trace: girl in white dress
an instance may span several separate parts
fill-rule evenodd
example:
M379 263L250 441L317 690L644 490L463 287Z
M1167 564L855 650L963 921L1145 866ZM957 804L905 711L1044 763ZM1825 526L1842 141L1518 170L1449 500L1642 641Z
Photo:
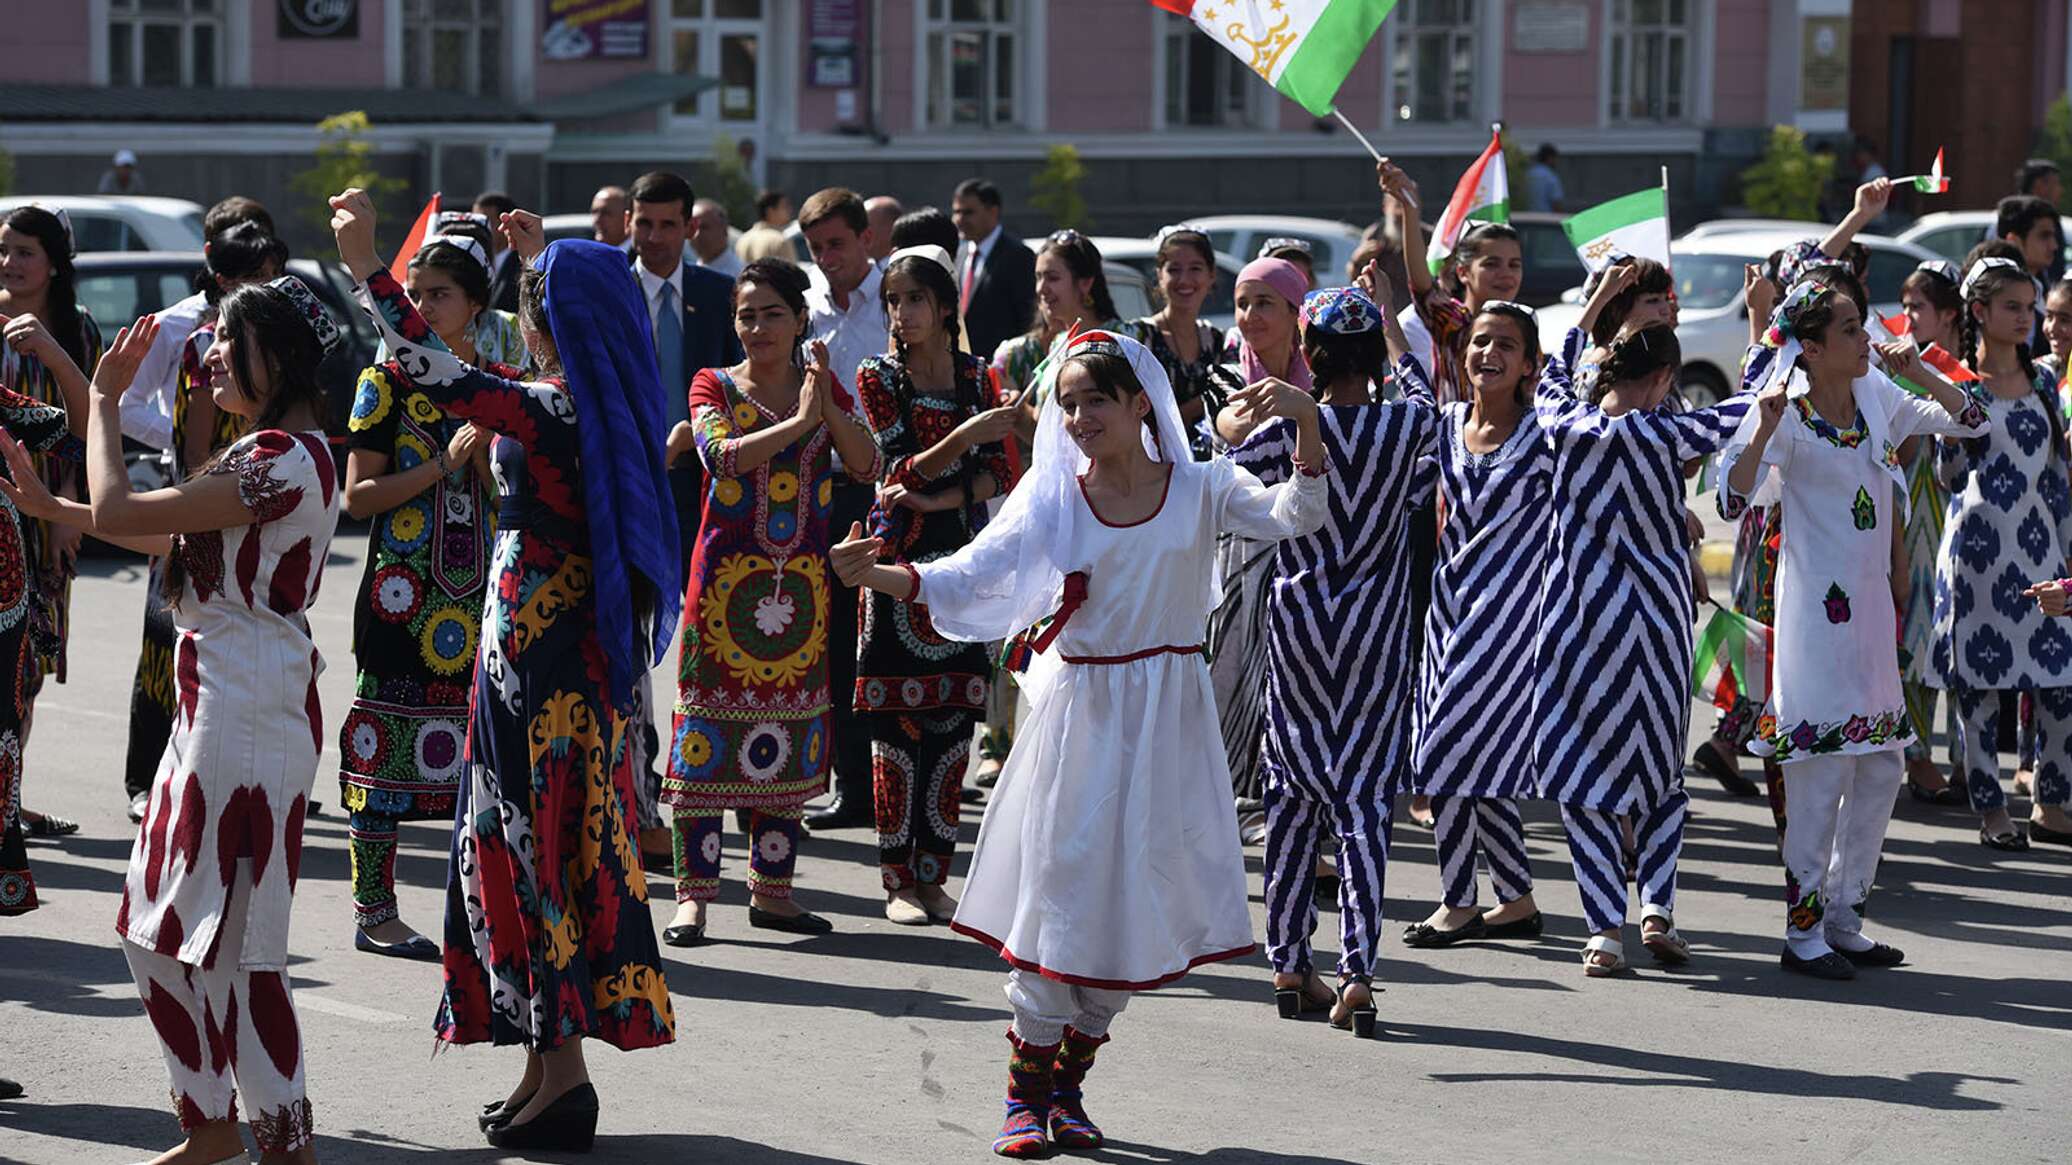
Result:
M1720 513L1732 521L1753 505L1781 504L1783 511L1771 697L1748 748L1781 764L1790 808L1782 845L1786 871L1787 926L1781 964L1788 970L1828 979L1853 979L1857 967L1897 965L1900 951L1862 936L1862 906L1872 884L1913 727L1901 692L1889 548L1905 495L1900 445L1916 435L1975 436L1987 429L1983 407L1925 367L1910 341L1880 349L1885 365L1930 391L1932 399L1914 396L1871 367L1871 341L1855 301L1830 282L1808 279L1795 286L1777 310L1765 341L1781 346L1757 402L1721 455Z
M1030 471L983 534L957 553L925 564L877 565L880 544L855 528L830 556L841 580L929 606L939 632L971 642L1012 637L1050 614L1047 628L1026 642L1035 656L1022 685L1032 705L984 819L954 929L993 947L1011 966L1006 991L1014 1012L1007 1119L994 1151L1017 1158L1098 1145L1102 1137L1080 1104L1080 1083L1129 993L1171 983L1196 965L1245 955L1253 949L1245 875L1202 639L1216 596L1215 541L1225 531L1267 541L1314 532L1325 518L1324 452L1314 398L1276 379L1261 380L1235 399L1253 415L1289 417L1297 427L1294 480L1271 488L1224 459L1193 462L1165 372L1143 345L1102 331L1073 337L1038 380L1048 380Z

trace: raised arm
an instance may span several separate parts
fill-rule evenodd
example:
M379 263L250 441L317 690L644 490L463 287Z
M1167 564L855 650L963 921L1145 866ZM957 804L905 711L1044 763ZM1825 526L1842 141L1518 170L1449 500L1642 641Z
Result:
M1902 340L1892 343L1875 345L1889 375L1873 373L1881 389L1892 402L1892 424L1889 439L1895 443L1920 434L1948 437L1982 437L1991 424L1981 400L1952 383L1921 358L1920 352L1910 341ZM1902 378L1929 390L1927 399L1914 395L1892 381L1892 377Z
M1400 215L1400 230L1406 275L1413 303L1420 303L1434 286L1414 186L1403 171L1390 160L1384 159L1376 165L1378 182L1385 196L1385 213L1391 210Z
M1878 178L1857 187L1851 213L1820 240L1819 250L1830 258L1840 259L1855 236L1883 214L1889 202L1892 187L1889 178Z

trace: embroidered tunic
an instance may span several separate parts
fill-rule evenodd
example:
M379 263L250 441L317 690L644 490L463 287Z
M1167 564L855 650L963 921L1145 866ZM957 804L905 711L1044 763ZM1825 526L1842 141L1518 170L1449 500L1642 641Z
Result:
M32 583L28 623L33 666L31 692L41 687L41 676L52 675L62 684L66 676L66 647L69 635L69 599L77 564L59 561L53 544L58 526L42 519L24 518L20 520L23 547ZM0 347L0 385L26 398L63 409L65 403L54 374L37 359ZM31 458L48 489L61 496L72 496L84 484L83 466L64 458L38 453ZM91 379L104 350L102 336L92 315L82 307L78 311L84 360L79 371Z
M175 608L177 697L174 723L130 858L115 928L127 941L193 966L228 957L242 970L285 970L291 900L299 873L305 816L324 736L316 680L323 667L304 614L317 595L339 507L333 458L322 431L261 430L238 440L209 471L235 477L250 524L174 537L172 552L187 576ZM250 858L249 912L240 951L215 949L242 858Z
M1535 765L1542 795L1561 804L1621 814L1655 804L1680 782L1689 710L1688 683L1693 651L1692 615L1683 501L1683 463L1712 453L1731 436L1752 401L1745 394L1705 409L1676 413L1663 408L1613 415L1569 395L1568 369L1589 342L1585 332L1571 328L1562 356L1551 360L1536 389L1535 407L1552 455L1552 532L1534 661Z
M2052 413L2056 387L2039 374L2034 391L2011 400L1988 395L1985 406L1991 423L1983 437L1941 444L1941 469L1951 491L1948 518L1936 571L1931 685L1947 689L2034 689L2072 686L2072 635L2020 593L2033 581L2067 575L2067 550L2072 547L2072 489L2068 489L2064 429Z
M980 473L992 475L1003 497L1014 481L1005 445L993 442L962 453L939 477L923 478L913 470L913 459L945 438L967 418L1001 404L999 384L988 366L974 355L956 353L954 387L948 397L920 393L896 356L867 357L857 369L857 391L883 460L882 481L927 494L960 484L967 492L964 506L928 513L874 503L869 521L873 535L886 539L889 557L913 563L929 562L960 550L985 524L986 504L969 500L972 483ZM943 638L930 623L925 604L896 601L880 592L860 596L858 662L853 699L856 712L905 712L932 709L985 710L992 664L984 645L960 643Z
M1771 700L1758 720L1749 751L1785 763L1814 756L1862 754L1903 748L1914 733L1903 700L1894 631L1898 625L1890 588L1890 547L1904 473L1899 462L1899 444L1916 435L1964 436L1981 432L1986 414L1974 402L1965 418L1954 419L1934 401L1913 395L1877 371L1855 381L1855 421L1840 429L1812 408L1803 374L1795 374L1789 403L1765 448L1754 488L1743 496L1726 481L1755 427L1752 414L1720 458L1719 498L1722 516L1737 519L1753 504L1779 504L1784 528L1776 586Z

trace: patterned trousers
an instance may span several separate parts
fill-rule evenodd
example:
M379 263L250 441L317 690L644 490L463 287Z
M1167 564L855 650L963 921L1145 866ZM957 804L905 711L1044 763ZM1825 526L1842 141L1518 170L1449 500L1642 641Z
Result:
M235 1120L240 1091L260 1153L288 1153L312 1143L312 1112L305 1095L302 1041L285 971L244 971L235 966L246 927L251 877L249 859L240 859L222 925L217 964L195 967L124 941L122 945L143 1003L157 1033L171 1078L172 1101L183 1130L190 1131L212 1121Z
M1080 1034L1098 1039L1106 1034L1115 1016L1125 1009L1131 994L1127 991L1093 988L1055 981L1033 972L1010 970L1004 989L1013 1011L1013 1031L1026 1045L1045 1046L1059 1043L1067 1024Z
M1904 772L1903 751L1894 750L1866 754L1808 757L1783 765L1792 808L1782 845L1786 871L1787 941L1801 957L1817 957L1828 949L1823 933L1860 933L1864 903L1874 880L1884 839Z
M1313 967L1310 939L1316 925L1315 871L1327 832L1334 838L1338 860L1341 945L1338 972L1342 978L1371 979L1383 915L1383 896L1393 801L1384 794L1379 774L1357 779L1350 790L1332 791L1317 788L1269 763L1265 784L1265 884L1269 959L1276 973L1305 973Z
M1443 901L1449 907L1466 908L1478 905L1477 876L1478 855L1487 867L1493 891L1500 904L1517 900L1532 892L1533 883L1524 843L1522 821L1515 799L1453 796L1433 796L1435 848L1441 872Z
M1972 808L1982 814L2006 807L2006 797L1999 778L1998 744L2002 703L1998 690L1954 689L1950 692L1958 712L1957 750ZM2040 804L2063 806L2072 800L2072 688L2047 688L2034 691L2036 764L2034 772L2034 800Z
M1628 863L1619 816L1602 810L1564 805L1562 811L1570 845L1575 877L1587 922L1593 933L1623 928L1627 914ZM1638 826L1635 876L1642 901L1642 916L1674 916L1677 869L1688 810L1688 795L1679 785L1645 813Z
M359 808L348 806L349 842L352 894L356 926L364 930L398 917L394 872L397 841L397 817L370 804Z
M909 890L917 885L941 886L947 882L955 850L960 815L962 786L968 763L976 717L969 710L937 710L925 713L876 712L860 715L870 730L875 811L883 886L889 891Z
M673 844L677 902L713 901L718 897L721 870L724 809L676 812L673 823ZM749 814L750 863L747 883L750 893L773 899L791 898L802 816L801 807L756 809Z

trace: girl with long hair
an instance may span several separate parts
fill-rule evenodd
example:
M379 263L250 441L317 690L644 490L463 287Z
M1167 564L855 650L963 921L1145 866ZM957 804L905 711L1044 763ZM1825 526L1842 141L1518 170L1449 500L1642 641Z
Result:
M1243 386L1221 366L1226 340L1223 331L1200 319L1201 309L1220 277L1216 253L1206 233L1183 223L1160 231L1155 259L1157 266L1155 292L1160 308L1151 315L1128 322L1123 330L1146 346L1163 367L1172 386L1197 459L1205 459L1212 454L1211 442L1200 432L1199 423L1220 413L1231 391Z
M323 734L315 679L322 666L305 613L317 594L338 510L337 491L317 367L341 334L311 292L292 276L235 290L220 302L216 337L204 358L216 407L247 418L252 430L182 483L142 493L133 491L122 455L119 403L157 332L149 316L121 332L97 371L87 409L86 464L92 507L52 495L18 446L2 441L13 481L0 486L15 506L135 550L167 557L166 593L175 613L178 701L174 724L131 855L115 926L164 1053L185 1143L157 1160L211 1162L245 1159L235 1114L241 1097L262 1162L314 1162L302 1043L287 974L287 939L306 816Z
M957 552L977 534L987 520L985 502L1012 489L1013 472L1005 443L1013 437L1019 409L1003 402L999 382L982 359L957 351L958 301L950 258L940 248L924 246L896 252L888 259L881 287L896 353L864 359L857 371L857 392L882 458L880 493L869 518L874 535L905 562L928 562ZM903 602L881 592L865 596L861 607L854 708L870 729L880 863L888 920L908 926L947 922L957 907L945 889L955 848L962 784L975 725L988 700L991 661L983 647L949 640L934 629L925 604Z
M803 804L825 784L830 752L828 527L834 487L833 452L854 480L875 481L880 451L827 366L827 347L816 342L807 363L807 276L786 260L762 259L748 264L734 282L734 327L746 357L734 367L701 369L689 383L690 418L671 432L669 460L695 455L703 464L706 486L698 545L693 551L685 599L673 741L661 797L674 810L675 917L662 933L669 945L692 946L704 938L707 906L719 894L724 811L748 810L750 926L799 933L825 933L832 925L797 906L792 894Z
M331 199L340 257L358 281L402 381L454 417L492 430L491 461L498 488L498 525L470 702L471 710L447 889L443 990L434 1029L441 1043L523 1045L526 1069L508 1095L479 1117L491 1145L506 1149L587 1151L592 1143L600 1105L585 1066L583 1042L594 1037L626 1051L670 1043L675 1025L636 851L630 740L634 688L674 635L680 565L665 468L662 400L647 313L622 251L583 239L546 244L539 217L513 210L499 224L522 261L520 322L540 380L506 379L461 363L433 331L375 252L373 202L355 188Z

